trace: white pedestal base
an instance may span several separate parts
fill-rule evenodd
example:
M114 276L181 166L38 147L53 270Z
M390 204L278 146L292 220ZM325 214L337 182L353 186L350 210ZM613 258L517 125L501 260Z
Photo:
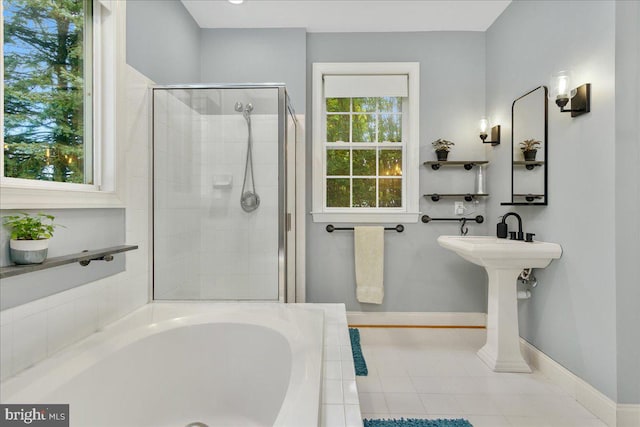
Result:
M530 373L531 369L525 361L520 351L519 340L517 293L516 281L522 269L502 269L490 267L485 267L489 276L488 293L487 342L477 353L481 360L495 372L519 372Z

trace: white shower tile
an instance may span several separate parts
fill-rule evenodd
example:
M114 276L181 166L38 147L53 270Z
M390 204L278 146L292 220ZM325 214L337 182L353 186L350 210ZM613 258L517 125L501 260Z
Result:
M321 421L320 425L324 427L345 427L344 407L343 405L333 404L326 404L321 406Z
M345 404L344 408L345 410L345 427L363 427L363 418L360 412L359 405L355 405Z
M13 328L12 324L7 323L0 326L0 381L1 381L13 375L14 373L12 356L13 352L13 339L12 334Z
M341 380L325 379L322 386L322 402L325 404L343 404L343 393L342 382Z
M74 302L70 302L65 304L59 305L47 311L47 354L51 355L66 346L72 343L77 339L78 333L79 325L75 318L74 311Z
M340 361L324 361L324 377L327 379L342 379L342 370Z
M345 404L359 404L358 394L358 390L357 385L355 380L346 380L345 381L343 377L343 395Z
M13 353L13 364L14 372L18 372L45 358L47 354L47 325L45 312L40 312L13 322L13 340L14 344Z
M78 340L94 332L98 329L99 319L99 310L98 306L99 302L96 293L79 298L74 301L74 318L77 323L75 335L75 339ZM136 301L131 296L131 291L135 290L135 286L128 280L122 283L126 283L129 290L129 295L127 295L126 301Z

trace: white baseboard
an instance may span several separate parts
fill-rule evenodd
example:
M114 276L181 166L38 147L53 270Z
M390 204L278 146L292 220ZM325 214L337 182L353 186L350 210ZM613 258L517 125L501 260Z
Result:
M640 426L640 404L617 404L617 427L635 427Z
M347 317L349 325L375 325L398 326L433 326L482 327L486 326L486 313L467 313L445 312L347 312Z
M555 361L528 342L521 338L520 345L523 355L532 368L537 369L554 383L561 387L587 409L611 427L640 427L640 404L617 404L611 399Z

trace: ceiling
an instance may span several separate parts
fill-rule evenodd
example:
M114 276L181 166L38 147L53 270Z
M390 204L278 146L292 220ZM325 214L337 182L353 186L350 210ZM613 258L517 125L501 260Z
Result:
M234 5L225 0L180 0L201 28L305 28L309 32L381 32L404 31L485 31L505 9L512 0L246 0L242 5Z

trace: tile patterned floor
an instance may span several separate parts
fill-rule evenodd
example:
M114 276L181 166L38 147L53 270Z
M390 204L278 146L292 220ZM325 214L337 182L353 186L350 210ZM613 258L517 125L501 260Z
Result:
M559 387L553 384L539 372L528 374L494 373L474 354L485 342L485 329L360 328L361 344L369 372L368 377L356 377L361 412L364 418L465 418L477 427L607 427L604 423L589 412Z

